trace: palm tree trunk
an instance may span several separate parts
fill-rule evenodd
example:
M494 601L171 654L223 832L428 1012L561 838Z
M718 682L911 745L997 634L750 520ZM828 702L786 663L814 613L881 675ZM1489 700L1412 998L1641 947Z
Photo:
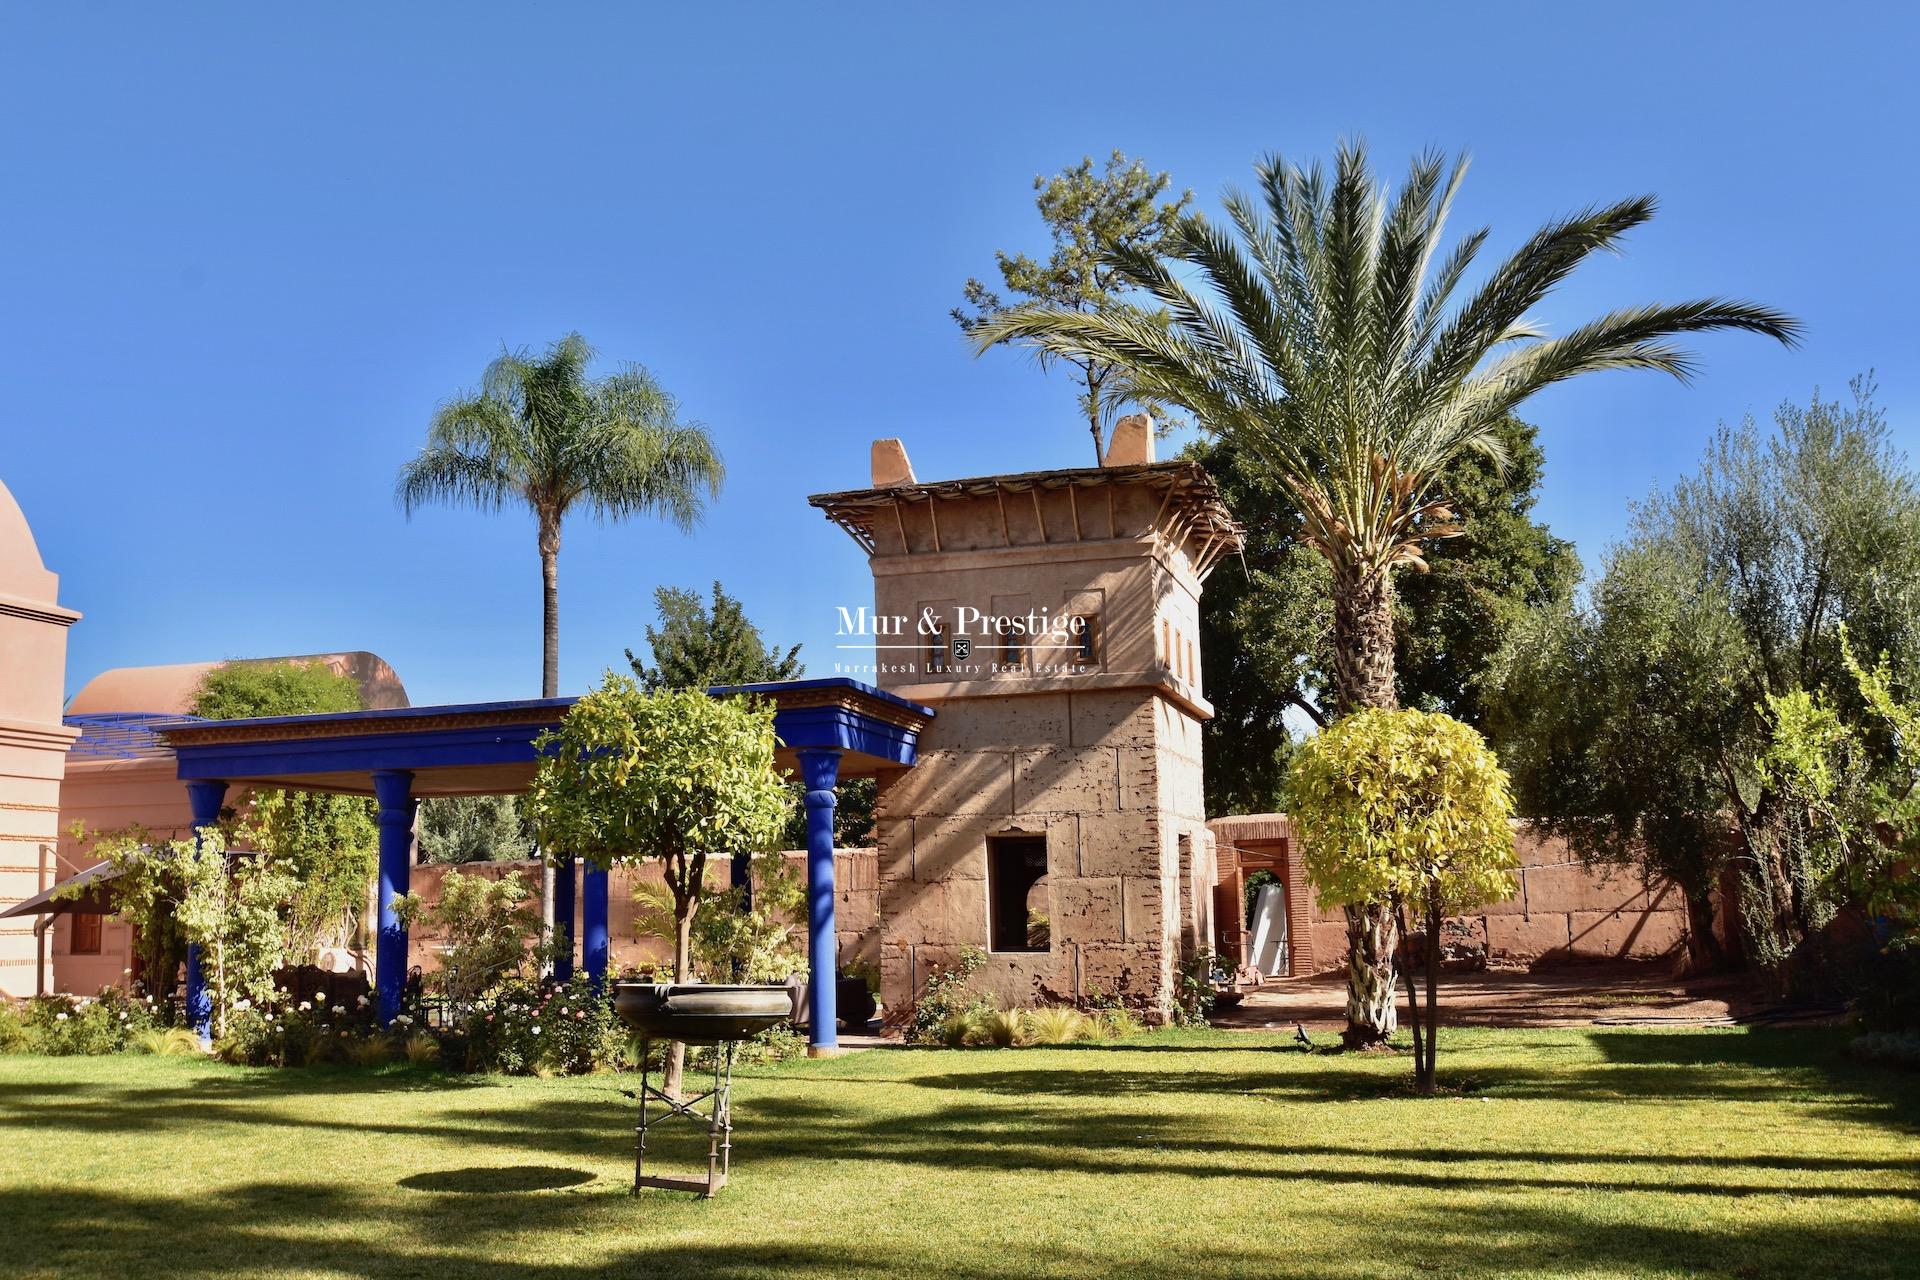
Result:
M1398 1030L1395 994L1395 952L1399 944L1399 932L1392 911L1383 903L1369 903L1345 907L1349 953L1348 972L1347 1027L1343 1033L1343 1043L1349 1048L1368 1048L1381 1046Z
M1336 577L1333 594L1334 620L1335 698L1340 713L1366 708L1398 709L1393 621L1394 594L1390 578L1382 573L1364 578Z
M559 697L558 664L559 634L557 572L557 557L560 546L560 527L557 519L543 514L540 518L538 543L542 566L543 588L543 661L542 698Z
M1397 709L1393 623L1393 595L1390 577L1383 573L1361 578L1336 576L1334 587L1334 646L1336 706L1343 713L1365 708ZM1392 911L1383 904L1362 904L1345 908L1349 944L1347 1026L1342 1039L1352 1049L1385 1044L1398 1027L1395 1000L1395 961L1399 931Z

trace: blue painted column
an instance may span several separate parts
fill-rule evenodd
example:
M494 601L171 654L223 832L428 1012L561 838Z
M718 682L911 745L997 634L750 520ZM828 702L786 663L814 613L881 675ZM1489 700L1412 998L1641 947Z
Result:
M554 929L553 940L556 950L553 966L553 977L562 983L571 979L575 968L574 921L576 906L576 861L572 855L562 855L556 861L554 872Z
M185 1011L188 1023L203 1040L210 1038L212 1023L212 1000L202 968L200 946L190 943L187 949ZM195 845L199 847L202 829L217 825L228 784L223 781L205 780L187 782Z
M583 912L582 943L582 964L597 989L604 989L609 957L609 871L588 862L584 867L581 892Z
M810 970L810 1053L817 1055L837 1049L837 942L836 938L833 827L840 751L836 749L803 749L797 753L805 788L804 801L807 823L807 886Z
M411 794L412 772L382 769L371 774L378 810L378 930L376 948L377 1013L381 1025L389 1024L400 1013L408 966L408 934L394 907L395 899L409 892L413 830L417 805Z

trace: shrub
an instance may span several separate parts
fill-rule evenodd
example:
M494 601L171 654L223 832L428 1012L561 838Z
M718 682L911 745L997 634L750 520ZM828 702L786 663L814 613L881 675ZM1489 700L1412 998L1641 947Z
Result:
M1025 1042L1030 1045L1059 1045L1085 1040L1096 1034L1094 1023L1088 1016L1069 1006L1050 1006L1027 1011L1024 1026Z
M1870 954L1860 969L1854 1011L1857 1019L1866 1030L1886 1032L1920 1031L1920 932L1894 938Z
M1868 1032L1856 1038L1851 1043L1848 1050L1851 1055L1862 1060L1910 1069L1920 1070L1920 1032L1882 1032Z
M1132 1010L1120 1005L1113 1005L1096 1010L1089 1015L1096 1036L1102 1039L1117 1039L1140 1034L1146 1029L1144 1023Z
M949 1042L950 1022L957 1016L986 1014L993 1011L991 1004L970 988L970 979L985 963L985 953L977 948L963 948L958 960L954 965L936 970L928 979L922 996L914 1006L904 1033L904 1040L910 1044Z
M980 1020L981 1031L987 1043L1000 1048L1015 1048L1022 1042L1024 1019L1023 1010L997 1010L987 1014Z
M31 1039L20 1010L11 1000L0 998L0 1054L11 1054L29 1052L31 1048Z
M108 1054L123 1051L133 1037L158 1025L150 1005L116 988L106 988L89 1001L59 994L30 999L19 1025L25 1039L19 1050L59 1056Z
M1215 1003L1214 970L1218 959L1211 949L1201 948L1183 958L1176 971L1172 1010L1172 1019L1175 1025L1188 1028L1205 1028Z
M409 927L426 926L444 935L438 967L423 979L430 990L445 1001L453 1016L464 1016L477 1001L503 984L527 978L538 955L542 924L531 888L516 869L497 879L449 870L444 874L439 898L431 907L416 893L396 899L397 911Z
M982 1007L963 1010L950 1014L929 1032L924 1042L937 1043L948 1048L960 1048L985 1043L984 1020L991 1011Z
M349 1040L345 1053L347 1060L357 1067L370 1068L384 1065L392 1060L394 1045L391 1039L382 1034Z
M463 1024L468 1069L509 1074L577 1074L620 1065L631 1062L631 1039L612 1011L611 991L595 991L586 974L577 974L568 982L518 982L505 986L489 1008L474 1009Z
M128 1047L131 1052L152 1056L197 1056L203 1052L200 1040L192 1031L181 1027L147 1029L132 1037Z
M214 1046L216 1056L232 1064L262 1066L306 1066L346 1060L353 1039L377 1033L372 1002L360 991L350 997L337 989L330 995L323 987L310 998L296 1001L286 988L275 989L270 999L260 1003L240 1002ZM411 1025L413 1016L405 1013L395 1022L402 1030Z
M440 1043L432 1034L424 1031L416 1031L405 1040L404 1051L410 1064L417 1066L427 1066L439 1064L443 1052Z

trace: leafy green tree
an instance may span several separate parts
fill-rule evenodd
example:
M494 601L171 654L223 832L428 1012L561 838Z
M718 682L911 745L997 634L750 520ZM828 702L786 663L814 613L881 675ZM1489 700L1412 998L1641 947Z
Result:
M654 664L643 663L630 648L625 653L634 674L646 691L708 688L796 679L805 673L798 644L785 650L765 644L757 627L746 617L742 605L715 581L711 609L694 592L668 587L656 588L655 598L661 621L658 629L648 626L646 633ZM877 788L873 778L852 778L842 782L835 811L835 842L840 847L859 847L870 841ZM787 849L806 846L805 815L797 803L804 788L797 780L791 784L795 801L782 840Z
M296 879L271 855L259 852L229 858L226 842L217 827L207 827L193 837L157 842L136 828L99 835L93 853L111 864L117 873L110 883L117 912L143 934L178 935L179 943L200 945L212 1009L212 1034L222 1036L235 1009L273 997L273 975L289 958L283 906L296 890ZM172 967L147 971L171 976ZM167 958L177 966L178 952Z
M697 691L644 692L633 679L609 673L600 687L571 706L558 727L539 738L540 764L528 794L528 809L543 847L567 849L601 867L647 859L659 860L675 908L674 981L688 981L694 913L705 890L706 866L711 859L771 849L782 828L789 802L789 790L774 768L773 708L745 698L716 699ZM680 1046L671 1055L666 1088L676 1091L685 1050Z
M1165 201L1171 179L1116 150L1108 157L1103 173L1096 173L1091 156L1054 176L1034 178L1038 209L1054 245L1045 263L1024 254L995 253L1002 289L1019 301L1009 305L997 291L976 278L965 282L965 305L950 313L967 334L977 334L984 324L1024 301L1080 312L1099 313L1122 304L1130 287L1106 256L1114 246L1157 254L1164 251L1176 224L1192 198L1190 191ZM1060 357L1075 370L1080 408L1092 435L1095 467L1104 461L1106 427L1120 407L1136 401L1157 409L1158 402L1140 395L1117 363L1088 354L1070 354ZM1053 353L1041 352L1042 365L1052 362Z
M1276 809L1292 744L1288 712L1323 727L1334 698L1328 563L1299 538L1300 519L1288 497L1246 474L1229 443L1205 440L1189 451L1215 478L1228 505L1248 528L1243 560L1211 578L1201 604L1201 645L1215 717L1204 728L1209 813L1258 813ZM1477 454L1454 460L1440 486L1455 496L1462 535L1429 548L1430 573L1404 579L1395 597L1398 702L1447 713L1479 729L1486 725L1485 675L1506 637L1534 610L1568 598L1581 570L1574 548L1531 518L1544 467L1534 427L1510 416L1499 428L1508 461L1504 471Z
M662 585L654 593L660 627L647 626L646 637L654 664L644 664L631 649L624 651L634 674L645 690L696 689L794 679L804 670L797 643L782 654L778 646L766 646L757 627L746 617L742 605L715 580L711 609L692 591Z
M1692 967L1709 970L1724 962L1716 917L1718 885L1731 853L1723 815L1729 783L1750 747L1740 677L1744 647L1723 595L1666 548L1637 544L1610 552L1584 610L1560 601L1517 626L1496 662L1493 732L1502 756L1513 770L1522 813L1545 820L1583 859L1638 868L1680 887L1689 913L1688 942Z
M1457 299L1489 232L1480 228L1447 249L1444 226L1466 168L1432 151L1415 158L1397 193L1374 177L1363 145L1347 142L1337 152L1333 174L1268 159L1259 166L1257 198L1232 190L1223 199L1232 230L1187 214L1168 238L1166 255L1192 270L1181 275L1152 250L1113 245L1105 257L1121 283L1146 295L1156 309L1125 304L1092 312L1039 301L984 318L971 334L977 349L1017 341L1056 358L1098 361L1116 368L1137 391L1185 408L1295 504L1300 538L1326 560L1330 586L1334 710L1398 706L1393 587L1400 568L1425 569L1431 543L1460 534L1455 496L1441 487L1455 460L1476 454L1504 466L1502 423L1539 389L1586 372L1643 367L1684 377L1692 362L1673 337L1715 329L1747 330L1791 342L1799 326L1778 310L1718 298L1621 309L1548 339L1530 314L1543 298L1595 252L1617 249L1624 235L1652 218L1656 202L1644 195L1549 222ZM1371 910L1349 913L1350 946L1365 966L1391 969L1395 945L1391 918ZM1378 1038L1392 1006L1358 1008L1353 1038Z
M457 1016L464 1016L473 1004L504 982L528 976L529 966L538 956L542 922L530 887L515 870L496 878L449 871L443 877L437 900L430 904L418 894L409 893L396 900L396 908L408 928L424 925L442 934L438 968L426 976L426 986L447 1001Z
M537 357L527 351L505 352L487 367L480 386L441 405L431 421L426 447L400 470L396 495L408 516L428 502L448 502L496 512L512 500L534 514L543 581L543 697L557 697L559 640L557 562L565 518L578 506L611 521L646 514L663 516L689 532L702 516L705 499L717 495L725 472L712 438L701 424L681 421L677 402L645 368L631 363L600 379L587 376L594 352L578 333L562 338Z
M424 863L462 863L526 859L535 855L531 833L519 810L517 797L507 795L459 797L431 797L421 801L417 845L419 860Z
M1403 958L1410 1022L1413 1029L1416 1085L1427 1096L1435 1092L1441 925L1448 914L1513 896L1518 862L1510 820L1513 810L1508 778L1478 732L1445 714L1369 708L1343 717L1302 744L1288 779L1287 810L1302 843L1308 874L1324 905L1382 904L1397 921L1403 948L1410 945L1409 915L1419 919L1424 932L1425 1011L1416 995L1410 956ZM1379 979L1375 972L1352 972L1354 988Z
M237 811L228 825L232 841L269 855L280 870L292 876L292 889L285 907L289 949L297 956L308 956L330 940L350 936L363 909L366 887L378 861L373 802L364 798L267 787L253 791L250 804ZM363 701L358 682L318 661L302 662L231 662L209 670L196 690L191 712L208 719L236 719L360 710Z
M1820 956L1803 950L1842 904L1823 869L1811 811L1760 766L1773 737L1769 707L1826 688L1856 726L1866 709L1847 671L1841 628L1888 659L1892 679L1909 682L1920 675L1920 481L1891 445L1884 415L1861 379L1851 400L1780 406L1765 437L1752 421L1718 431L1698 471L1637 509L1626 542L1610 555L1584 609L1548 611L1515 634L1501 658L1496 738L1515 775L1524 811L1544 817L1587 856L1639 864L1676 882L1688 898L1695 962L1719 960L1712 901L1723 871L1736 871L1742 931L1750 956L1783 989L1820 976Z
M1814 864L1823 878L1835 883L1847 901L1869 915L1911 931L1920 921L1920 879L1911 869L1920 862L1920 703L1901 695L1887 657L1869 669L1857 659L1843 630L1841 636L1842 660L1853 688L1798 690L1768 696L1769 739L1760 761L1761 780L1806 813ZM1849 716L1843 707L1856 699L1861 714Z

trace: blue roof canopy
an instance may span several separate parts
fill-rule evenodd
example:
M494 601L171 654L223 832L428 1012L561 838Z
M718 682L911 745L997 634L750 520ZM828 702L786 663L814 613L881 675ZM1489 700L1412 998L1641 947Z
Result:
M540 758L532 743L543 731L555 727L575 699L561 698L417 707L240 720L185 722L155 728L176 754L179 778L371 795L373 772L402 769L413 773L415 796L523 792ZM790 768L799 749L826 748L842 751L840 776L859 776L915 763L918 731L935 715L931 709L846 677L711 688L712 696L748 694L774 702L780 762Z

